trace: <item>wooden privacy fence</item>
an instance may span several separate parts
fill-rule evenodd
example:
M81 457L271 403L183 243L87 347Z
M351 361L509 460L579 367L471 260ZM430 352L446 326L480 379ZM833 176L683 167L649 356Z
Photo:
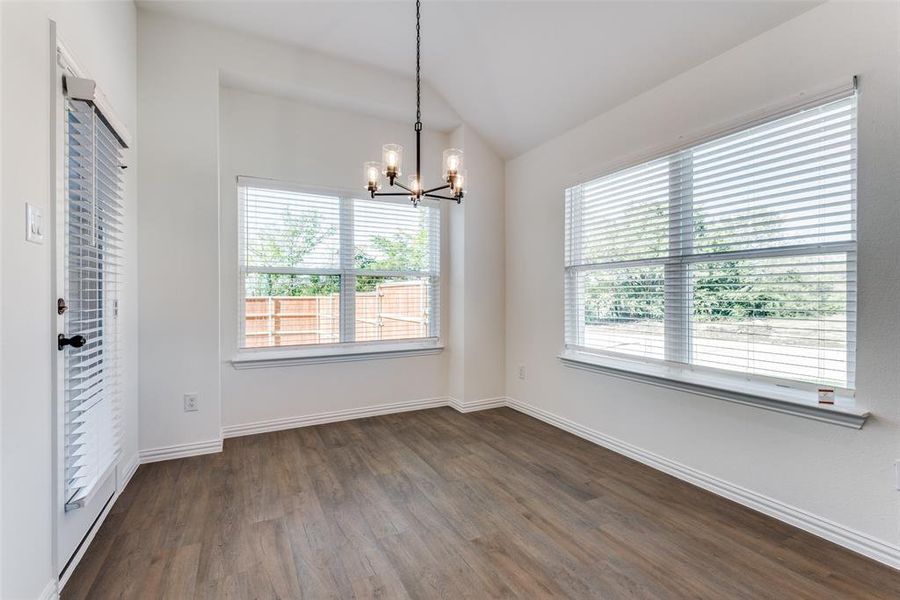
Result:
M248 297L245 301L245 347L283 346L340 342L340 298L338 293L324 296L282 296ZM355 297L355 341L359 342L428 337L428 289L425 281L381 282L372 292L356 292Z

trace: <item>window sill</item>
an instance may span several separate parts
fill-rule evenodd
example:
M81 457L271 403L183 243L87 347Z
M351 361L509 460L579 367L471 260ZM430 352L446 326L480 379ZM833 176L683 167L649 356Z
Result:
M239 351L230 361L234 369L246 369L315 364L420 356L438 354L444 349L438 340L428 341L404 342L385 344L336 345L305 348L275 349L270 348Z
M739 378L694 372L688 369L646 363L568 349L558 356L565 366L590 371L676 390L684 391L746 405L857 429L862 429L870 413L855 406L851 398L838 397L833 405L818 404L814 392L787 388L767 383L749 381Z

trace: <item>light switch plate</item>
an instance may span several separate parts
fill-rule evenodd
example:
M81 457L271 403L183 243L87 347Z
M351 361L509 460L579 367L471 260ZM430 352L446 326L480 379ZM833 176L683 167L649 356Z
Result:
M26 203L26 241L42 244L44 239L44 223L41 209L29 203Z

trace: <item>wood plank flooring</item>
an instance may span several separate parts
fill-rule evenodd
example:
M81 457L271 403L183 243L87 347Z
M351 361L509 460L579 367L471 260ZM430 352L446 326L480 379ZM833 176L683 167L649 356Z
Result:
M226 440L224 453L141 466L113 509L63 592L63 600L119 598L552 598L900 598L900 573L506 408L467 414L440 408Z

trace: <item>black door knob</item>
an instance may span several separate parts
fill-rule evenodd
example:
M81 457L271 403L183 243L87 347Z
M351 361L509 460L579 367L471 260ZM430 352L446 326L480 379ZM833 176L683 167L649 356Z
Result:
M75 335L69 338L68 338L63 334L58 334L58 350L63 350L65 346L69 345L75 348L79 348L85 345L86 341L87 341L85 337L81 335Z

